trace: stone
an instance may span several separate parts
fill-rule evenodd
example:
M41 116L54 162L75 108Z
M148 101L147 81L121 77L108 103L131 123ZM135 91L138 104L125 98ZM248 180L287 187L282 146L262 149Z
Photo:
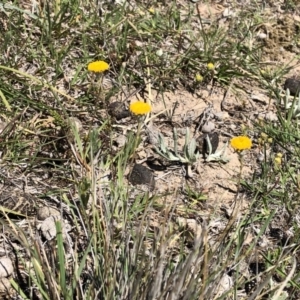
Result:
M293 78L287 78L284 84L284 88L285 90L289 89L291 95L294 96L298 96L298 95L300 91L300 80Z
M228 118L229 118L229 114L226 112L216 112L218 113L214 113L214 116L217 121L223 121Z
M212 122L209 121L203 125L202 128L202 132L204 133L208 133L212 132L215 128L215 124Z
M13 272L14 270L12 262L10 258L8 257L3 257L1 258L0 259L0 278L5 277L6 277L10 276Z
M157 127L156 128L153 124L149 124L149 126L147 126L145 131L147 135L147 141L151 144L155 146L159 146L159 133L160 133Z
M155 186L155 182L153 173L151 170L144 166L140 164L135 164L130 174L128 179L129 181L132 185L140 185L144 184L149 186L151 190L153 190Z
M56 229L56 222L60 222L61 224L63 239L66 240L68 233L71 229L71 227L67 224L64 223L60 216L50 216L43 221L39 228L41 230L43 237L47 240L51 240L56 237L57 234Z
M122 102L117 101L109 104L108 109L108 114L113 117L117 120L121 120L121 119L129 117L131 115L129 111L126 107L124 103Z
M83 127L82 122L76 117L71 117L70 116L69 121L70 126L74 127L78 133L79 132L82 131Z
M52 207L44 206L45 207L40 207L37 211L37 218L40 220L44 220L49 217L52 216L60 216L61 214L58 210Z
M265 119L269 121L274 122L278 121L278 119L277 114L271 111L267 112L265 115Z
M4 278L0 278L0 295L4 297L0 299L8 299L7 297L11 292L12 294L13 290L11 286L11 284L9 280L7 278L3 277ZM11 299L13 299L12 296L11 294Z

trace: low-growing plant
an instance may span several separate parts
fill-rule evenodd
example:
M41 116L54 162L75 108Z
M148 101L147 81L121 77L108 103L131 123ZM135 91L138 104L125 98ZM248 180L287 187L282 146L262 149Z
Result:
M181 152L181 155L178 151L178 137L176 127L173 130L173 138L174 146L173 150L168 149L165 143L163 135L159 133L159 144L156 148L157 153L166 159L172 162L179 162L185 165L187 171L186 175L189 177L192 177L191 166L200 158L200 154L197 149L196 142L194 138L190 138L190 133L189 128L186 128L185 143Z

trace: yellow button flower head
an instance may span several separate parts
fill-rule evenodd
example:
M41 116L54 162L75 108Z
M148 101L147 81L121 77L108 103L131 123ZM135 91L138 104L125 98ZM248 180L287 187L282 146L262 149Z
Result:
M207 69L210 70L214 70L215 67L213 63L208 63L207 65Z
M133 114L137 115L141 115L149 113L151 110L151 105L147 103L141 101L137 101L130 104L130 110Z
M235 150L240 151L248 149L250 149L252 145L252 143L251 139L246 136L239 136L232 138L230 142L231 145Z
M95 61L88 64L88 71L96 72L97 73L101 73L109 69L109 64L104 61Z
M202 82L203 80L203 76L201 74L197 73L195 76L195 80L198 82Z
M152 14L156 13L155 12L155 9L152 7L150 7L148 11Z
M281 157L275 157L274 160L275 166L280 166L282 162L282 161Z

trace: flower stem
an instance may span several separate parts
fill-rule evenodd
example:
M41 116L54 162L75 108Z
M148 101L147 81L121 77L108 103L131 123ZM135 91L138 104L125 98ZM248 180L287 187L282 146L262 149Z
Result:
M136 134L136 137L134 141L132 156L130 160L131 163L133 163L136 153L136 149L137 149L140 137L140 135L142 127L142 117L139 117L138 120L138 126Z

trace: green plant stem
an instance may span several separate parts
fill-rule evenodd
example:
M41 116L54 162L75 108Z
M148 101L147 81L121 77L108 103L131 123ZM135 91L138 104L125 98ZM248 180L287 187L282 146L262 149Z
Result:
M232 226L235 222L240 206L241 208L242 201L239 202L237 198L238 198L240 186L241 186L241 181L243 165L243 156L242 152L238 152L240 164L240 169L238 177L237 186L237 191L234 198L234 207L232 212L228 223L221 236L219 240L220 241L220 245L223 241L223 240L230 230ZM215 248L218 249L218 247Z
M132 155L129 161L131 165L133 163L136 155L136 150L138 146L139 139L142 127L142 117L139 117L138 120L138 126L136 134L136 139L135 137L132 153Z
M237 187L237 192L235 198L237 198L238 194L241 184L242 171L244 164L243 158L243 154L242 152L238 152L239 159L240 165L240 169L238 178Z

